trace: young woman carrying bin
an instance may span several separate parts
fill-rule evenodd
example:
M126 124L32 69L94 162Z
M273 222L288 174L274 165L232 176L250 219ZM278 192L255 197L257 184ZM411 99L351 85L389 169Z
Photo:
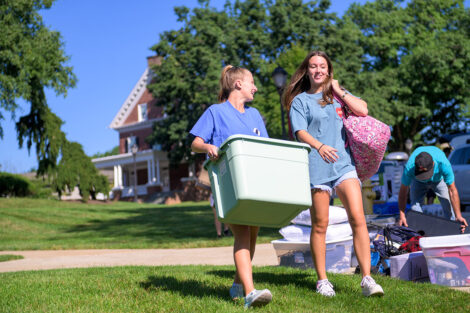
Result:
M307 143L313 148L309 155L309 164L310 184L312 196L312 205L310 209L312 222L310 245L318 278L316 288L317 292L325 296L335 296L333 285L328 281L325 268L326 246L325 240L329 217L329 202L334 189L345 207L353 232L353 240L354 248L363 277L361 284L362 292L365 296L373 296L383 295L383 290L370 275L371 260L370 255L370 242L362 205L361 186L349 148L345 147L346 139L343 126L341 105L334 99L334 94L341 98L356 115L364 116L368 114L367 103L361 99L354 96L340 87L337 80L333 79L333 68L331 62L326 53L319 51L312 51L306 57L294 74L283 96L284 103L289 113L293 133L299 141Z
M211 160L216 160L218 156L218 147L230 136L238 134L264 137L268 136L262 117L256 109L245 105L247 102L251 102L257 90L251 72L244 68L228 65L222 71L220 82L219 103L209 107L199 119L190 132L195 138L192 143L192 151L199 153L206 153ZM251 263L254 253L259 227L253 226L231 224L230 228L234 236L234 258L236 269L236 273L233 284L229 292L233 300L245 296L245 307L265 305L271 301L272 295L268 289L258 290L254 288Z

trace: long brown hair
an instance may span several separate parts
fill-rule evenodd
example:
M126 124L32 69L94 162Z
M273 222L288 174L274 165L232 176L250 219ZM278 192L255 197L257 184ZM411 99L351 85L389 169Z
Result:
M235 82L242 79L249 72L247 69L239 67L235 67L231 65L228 65L223 68L221 75L219 85L220 83L220 88L218 96L218 101L223 102L227 101L230 94L235 88Z
M325 52L321 51L311 51L305 58L296 71L292 77L282 96L284 105L287 111L289 111L293 100L297 95L303 92L308 91L311 87L310 81L308 75L309 61L312 57L317 56L323 57L326 61L328 65L328 73L329 77L323 82L322 87L323 94L322 95L322 99L320 102L321 105L324 105L333 103L333 91L332 87L333 71L333 67L331 62L329 58Z

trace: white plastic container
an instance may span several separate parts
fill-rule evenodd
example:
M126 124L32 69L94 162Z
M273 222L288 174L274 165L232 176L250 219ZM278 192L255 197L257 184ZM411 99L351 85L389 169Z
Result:
M220 158L215 161L207 161L204 165L208 170L215 204L219 219L223 222L235 224L271 227L281 227L286 225L298 214L311 206L311 196L308 165L308 154L311 147L305 144L290 141L242 135L235 135L228 138L221 146L219 152Z
M428 278L428 271L426 261L422 251L417 252L409 253L390 257L390 276L398 278L402 280L411 281L416 281L423 280Z
M314 268L314 263L311 255L309 242L292 241L288 241L284 239L281 239L272 241L273 246L277 254L279 265L298 268ZM349 272L351 268L351 257L353 242L351 236L337 240L326 242L326 270L329 272L338 273Z
M430 237L426 237L420 238L420 244L428 266L429 278L431 283L448 286L470 286L470 234L465 234L461 235L442 236Z

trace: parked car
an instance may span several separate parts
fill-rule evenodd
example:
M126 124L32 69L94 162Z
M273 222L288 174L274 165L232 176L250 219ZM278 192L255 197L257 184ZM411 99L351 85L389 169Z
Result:
M459 145L449 156L449 159L452 166L455 177L455 182L457 189L459 193L460 200L462 204L462 210L465 210L464 206L470 206L470 144Z

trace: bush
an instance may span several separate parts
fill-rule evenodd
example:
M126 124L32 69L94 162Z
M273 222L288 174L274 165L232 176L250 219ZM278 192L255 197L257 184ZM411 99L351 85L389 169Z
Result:
M23 197L31 195L32 188L29 180L25 177L18 175L8 173L4 172L0 172L0 197Z
M29 196L33 198L44 199L49 199L54 198L52 195L52 190L50 184L43 181L42 179L37 178L35 179L31 179L30 182L30 187L31 193Z

